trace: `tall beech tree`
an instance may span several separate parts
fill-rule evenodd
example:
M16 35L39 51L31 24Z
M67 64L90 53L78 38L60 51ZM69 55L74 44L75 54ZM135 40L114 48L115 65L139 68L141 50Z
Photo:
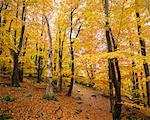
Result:
M64 33L61 29L60 27L59 30L59 39L58 37L59 43L58 51L59 61L59 79L57 83L57 87L60 92L62 89L62 79L63 77L62 72L63 66L62 68L63 58L62 60L63 56L63 52L64 42L66 34L66 30L64 30ZM63 32L63 37L61 37L61 35Z
M5 1L0 1L1 5L0 4L0 35L3 36L2 29L1 27L4 26L5 26L6 22L6 20L5 16L2 16L2 11L7 10L8 9L8 5L10 5ZM0 56L2 53L2 45L4 41L1 41L0 44ZM11 21L10 23L12 23Z
M45 48L40 46L39 41L37 41L36 44L36 51L37 53L35 63L37 67L36 66L37 76L37 83L40 83L42 79L41 77L42 77L43 70L45 66L43 64L42 66L43 56L39 54L41 54L41 53L45 52ZM40 36L42 41L44 39L44 35L43 28L45 25L46 24L44 20L46 19L43 17L42 18L42 28Z
M19 62L19 79L21 83L23 81L24 69L24 64L23 60ZM24 58L26 53L27 45L27 39L29 38L25 37L24 45L23 49L22 58Z
M53 70L52 63L52 38L50 28L49 22L47 16L46 15L44 16L46 21L47 27L47 31L49 39L49 45L48 60L48 76L47 74L48 78L47 77L48 80L47 85L46 92L44 97L47 99L53 99L53 93L52 78L53 78L52 71Z
M119 66L118 59L116 58L109 58L108 61L109 74L109 78L113 84L115 91L114 106L112 108L113 119L116 120L120 120L121 118L121 76ZM108 52L113 52L117 50L117 46L115 42L114 36L113 36L109 22L109 0L105 0L105 14L106 20L105 24L106 38L107 42ZM113 91L111 90L110 89L111 93L110 91L111 95L110 93L111 97L110 95L111 98L113 94L112 95ZM112 89L112 84L109 86L111 86L110 88ZM111 100L113 104L112 97L111 99Z
M78 6L73 7L75 8L71 7L70 18L70 34L69 38L70 42L70 49L71 63L71 80L70 87L67 94L69 96L71 96L73 87L74 79L74 70L75 72L74 65L74 48L73 47L74 41L79 35L82 25L82 23L78 28L77 32L74 39L73 37L72 39L73 29L73 19L74 13Z
M22 9L21 20L22 22L20 35L18 47L18 50L16 51L12 49L11 48L11 52L13 59L14 64L13 62L14 65L13 66L12 83L12 86L16 87L20 86L19 83L19 78L18 71L19 73L18 66L18 60L22 46L24 38L25 28L25 12L26 8L25 4L25 0L22 0ZM16 45L16 36L17 32L15 29L14 38L14 45ZM19 5L18 1L17 3L16 18L18 18L18 9L19 11L18 7L18 3Z
M141 37L142 33L141 28L142 30L141 21L139 10L139 3L140 5L139 0L135 0L135 13L136 11L135 15L136 13L137 28L139 41L141 49L141 54L142 56L146 56L146 44L144 38ZM146 60L144 60L143 65L144 70L146 79L147 79L146 83L147 95L147 104L150 108L150 82L149 75L150 77L148 62L147 64Z

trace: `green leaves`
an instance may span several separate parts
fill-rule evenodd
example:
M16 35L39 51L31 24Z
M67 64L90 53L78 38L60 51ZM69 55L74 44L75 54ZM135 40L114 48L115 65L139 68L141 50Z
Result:
M12 96L5 96L4 99L5 100L9 102L12 102L16 99Z

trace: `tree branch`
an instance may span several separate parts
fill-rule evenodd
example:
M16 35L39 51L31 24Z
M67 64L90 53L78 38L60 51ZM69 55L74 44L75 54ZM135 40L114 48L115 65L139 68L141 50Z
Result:
M81 24L78 29L78 31L76 35L76 39L78 37L81 30L82 24Z

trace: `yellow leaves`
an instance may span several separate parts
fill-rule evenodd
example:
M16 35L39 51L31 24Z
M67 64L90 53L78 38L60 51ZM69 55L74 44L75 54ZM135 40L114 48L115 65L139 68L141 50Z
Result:
M66 5L73 7L71 8L78 7L80 4L80 0L63 0L65 1L61 1L66 4L68 4Z
M144 106L141 106L139 105L126 102L123 102L123 104L128 106L129 107L135 107L143 110L146 109Z

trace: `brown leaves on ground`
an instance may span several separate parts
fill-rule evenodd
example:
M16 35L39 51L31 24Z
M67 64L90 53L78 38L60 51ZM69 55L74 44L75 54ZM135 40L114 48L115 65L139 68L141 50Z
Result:
M28 80L24 80L24 81L19 88L9 87L0 86L0 94L1 98L0 107L0 115L5 114L13 117L13 120L65 120L88 120L86 119L94 120L111 120L111 114L109 111L109 101L105 98L100 96L97 91L93 91L90 89L82 88L81 86L75 85L74 88L73 93L73 97L69 97L64 95L68 92L64 89L62 93L56 93L55 96L58 100L59 101L52 101L54 100L49 101L42 99L43 96L45 92L45 84L38 84ZM16 101L10 102L6 101L2 99L2 97L10 95L14 97ZM92 93L96 95L96 97L91 97ZM81 99L74 99L78 97L81 97ZM1 81L5 79L0 78L0 82Z

